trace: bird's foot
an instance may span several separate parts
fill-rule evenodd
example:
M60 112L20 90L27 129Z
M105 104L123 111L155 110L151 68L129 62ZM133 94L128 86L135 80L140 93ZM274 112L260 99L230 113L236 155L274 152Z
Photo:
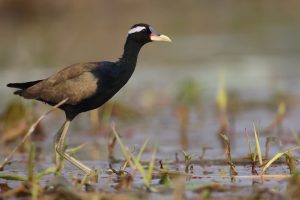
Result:
M56 174L60 175L62 170L63 170L64 166L64 159L56 150L58 146L59 145L55 145L55 149L53 155L53 160L56 166Z
M88 176L86 177L97 183L98 181L99 175L98 174L98 170L94 169L91 169L89 173L85 175Z

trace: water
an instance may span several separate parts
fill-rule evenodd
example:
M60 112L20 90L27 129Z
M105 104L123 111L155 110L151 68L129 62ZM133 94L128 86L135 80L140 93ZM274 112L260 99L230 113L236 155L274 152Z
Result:
M277 137L280 142L270 144L270 157L281 151L288 149L296 145L290 130L300 131L298 120L300 116L299 100L300 92L299 88L300 82L299 76L300 72L298 56L288 55L244 55L230 56L219 56L214 59L199 61L192 63L179 62L175 63L153 64L141 63L126 87L112 101L120 101L142 111L142 119L128 123L114 117L108 124L114 121L124 143L131 147L140 147L147 137L151 137L142 159L149 160L153 148L158 147L157 158L166 162L175 160L175 152L179 153L179 158L183 160L180 143L179 124L176 114L176 95L178 87L183 80L192 79L196 81L201 88L201 102L198 106L189 108L188 139L188 151L194 155L193 159L198 160L203 148L208 146L212 148L205 153L205 158L212 160L217 159L225 159L225 155L218 137L218 115L215 108L215 97L221 75L224 77L227 90L236 93L240 102L253 102L252 107L241 107L235 116L234 124L231 128L233 133L231 137L233 159L244 158L249 153L245 132L245 128L250 134L250 140L254 148L253 122L259 130L263 130L270 125L276 115L278 102L274 99L276 95L283 94L287 96L287 113L281 128L270 134L261 134L260 139L263 153L265 150L266 137ZM286 179L271 179L266 181L242 177L251 175L251 165L238 165L237 169L239 178L232 179L228 176L229 168L228 164L200 166L194 163L194 172L191 179L185 181L186 195L191 198L195 198L198 194L194 189L204 184L216 183L238 188L234 195L250 195L258 188L276 188L280 194L286 191L287 183ZM83 141L88 144L77 156L80 160L84 160L87 165L104 170L100 178L100 182L94 186L99 190L113 192L115 175L108 174L107 147L108 136L95 135L88 133L90 124L86 114L82 114L73 124L68 139L68 146L80 145ZM24 81L47 76L52 73L54 69L42 70L25 70L19 69L14 71L4 70L0 79L0 90L2 97L0 102L1 110L4 110L6 104L12 97L12 91L3 86L13 80ZM51 164L51 139L63 118L57 115L51 115L43 123L48 134L46 140L38 144L42 149L41 160L38 164L38 170L44 169ZM26 157L15 157L18 162L6 167L4 173L15 173L26 176ZM288 167L284 164L272 166L268 171L269 174L289 174ZM150 194L149 199L173 199L173 193L169 191ZM81 173L74 167L67 164L63 174L70 180L71 175L81 177ZM134 178L134 191L141 189L143 184L141 176L137 174ZM184 171L185 164L181 163L177 166L169 165L167 169ZM226 192L215 192L214 196L232 196L231 189ZM1 183L7 183L11 187L15 187L19 182L1 180ZM46 176L41 184L47 185L53 176ZM122 154L117 147L116 157L121 158ZM158 179L153 179L152 184L157 187ZM40 105L41 109L45 110L49 107ZM294 156L299 156L299 152L295 152ZM204 175L204 171L209 171L208 175ZM1 153L1 159L6 154Z

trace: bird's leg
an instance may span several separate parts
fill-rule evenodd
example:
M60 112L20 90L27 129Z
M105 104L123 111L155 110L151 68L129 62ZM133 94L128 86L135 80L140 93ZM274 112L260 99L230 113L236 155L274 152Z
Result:
M65 127L65 125L67 121L64 122L64 123L56 134L55 136L54 143L54 160L56 164L59 168L63 167L61 166L62 164L61 160L62 160L60 155L59 154L56 150L56 149L58 146L58 144L60 140L63 130ZM66 142L62 141L60 141L64 144Z
M65 152L64 145L65 138L71 121L67 120L59 131L56 136L55 147L56 152L62 157L67 160L81 170L86 174L89 175L96 176L96 172L85 165L76 159ZM59 161L60 158L56 158L56 161Z

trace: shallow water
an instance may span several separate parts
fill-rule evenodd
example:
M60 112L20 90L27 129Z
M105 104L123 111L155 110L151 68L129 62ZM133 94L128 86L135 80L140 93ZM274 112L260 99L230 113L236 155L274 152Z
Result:
M254 148L253 122L259 130L263 130L270 125L276 115L278 102L274 102L274 96L283 93L291 99L287 103L288 111L281 128L275 129L271 134L260 134L260 141L262 148L262 152L265 152L265 142L267 137L272 136L279 138L280 142L270 144L270 157L281 151L297 146L290 130L300 131L299 119L300 115L299 99L300 95L300 81L299 77L300 71L298 64L300 60L297 56L271 55L260 56L250 55L247 56L220 56L213 60L202 61L197 64L185 64L181 63L173 64L167 63L162 66L154 64L144 64L138 67L128 85L114 98L115 102L121 101L144 112L142 119L128 123L116 118L110 120L108 124L114 121L124 143L131 147L135 146L140 147L147 137L151 137L142 159L149 160L152 150L155 146L158 148L157 159L171 162L175 160L175 152L179 153L179 157L182 161L178 118L176 116L176 109L175 98L180 82L187 79L194 79L201 88L201 103L195 107L190 107L188 129L188 151L194 155L193 159L198 160L203 148L208 146L212 148L206 152L205 158L210 160L219 159L225 159L225 154L218 136L219 125L215 105L215 97L221 74L223 74L228 91L233 91L237 94L240 101L248 101L255 102L251 108L242 107L234 117L234 124L231 128L232 132L231 139L233 160L246 157L249 151L246 139L245 128L249 133ZM90 134L90 123L86 114L82 114L72 125L68 139L68 146L80 145L83 141L88 144L77 156L80 160L84 160L87 165L92 166L103 171L99 182L96 186L97 190L113 192L114 176L107 173L108 166L107 155L107 136L100 136L101 129L95 134ZM264 181L247 178L236 178L232 180L229 176L229 165L212 165L202 166L194 164L194 172L192 178L186 181L186 192L188 197L193 198L198 195L192 189L204 184L215 183L236 186L240 188L233 194L237 195L251 195L256 188L272 188L284 194L288 181L273 179ZM62 116L56 114L48 117L43 123L48 137L37 145L42 148L41 160L36 167L41 170L51 165L51 149L52 137L62 122ZM13 78L25 81L34 77L45 77L53 69L45 71L38 70L26 71L18 70L13 72L7 71L3 72L0 79L0 92L4 95L0 102L1 111L12 96L10 90L2 86ZM4 173L16 173L22 175L26 175L26 156L15 157L18 162L6 167ZM289 168L284 164L272 166L268 171L269 174L289 174ZM75 168L67 163L63 175L69 178L73 175L82 177L81 173ZM251 165L237 165L238 176L251 176ZM150 194L149 199L172 199L172 192ZM167 169L184 171L184 163L177 166L169 165ZM134 179L134 185L140 187L143 183L138 173ZM45 176L42 183L47 185L53 176ZM230 192L221 193L215 192L215 196L227 195L234 195ZM116 157L121 158L122 154L117 147ZM18 182L9 181L9 186L14 187ZM153 179L152 184L157 187L158 179ZM38 108L46 110L47 106L42 105ZM298 157L299 153L295 151L294 155ZM204 176L204 170L210 173ZM0 159L6 154L1 153ZM268 103L272 106L263 106ZM1 183L6 181L0 179ZM118 164L114 165L118 169Z

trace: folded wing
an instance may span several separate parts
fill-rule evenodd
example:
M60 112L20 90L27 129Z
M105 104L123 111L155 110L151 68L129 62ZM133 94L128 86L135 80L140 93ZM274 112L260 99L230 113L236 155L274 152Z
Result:
M48 103L52 104L56 104L67 98L66 104L76 105L78 103L82 100L88 98L94 94L97 90L97 85L98 79L90 72L98 65L95 63L86 63L82 64L78 64L72 65L64 69L50 77L37 83L34 85L26 89L17 91L17 93L25 98L39 100Z

